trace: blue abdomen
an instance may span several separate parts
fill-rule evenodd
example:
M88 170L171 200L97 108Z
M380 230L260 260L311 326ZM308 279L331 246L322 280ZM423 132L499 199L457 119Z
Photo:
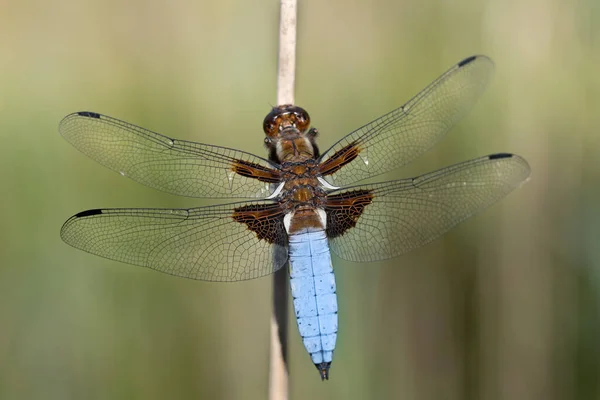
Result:
M338 329L336 288L328 243L325 231L306 231L289 236L290 281L291 289L298 326L304 344L314 363L320 371L322 378L327 378L329 366L332 360Z

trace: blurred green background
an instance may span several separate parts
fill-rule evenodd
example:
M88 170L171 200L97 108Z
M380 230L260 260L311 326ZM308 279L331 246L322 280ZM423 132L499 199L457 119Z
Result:
M471 114L434 149L406 168L382 178L408 177L485 154L508 151L523 155L532 167L532 180L499 204L463 224L439 240L408 255L382 263L352 264L334 258L340 306L340 333L329 382L322 383L302 345L294 321L290 320L291 398L364 399L600 399L600 73L600 3L596 0L565 2L547 0L421 1L303 1L300 5L296 103L307 109L319 130L322 150L355 128L400 105L454 63L471 54L484 53L496 60L496 77ZM164 194L125 179L85 157L61 138L56 129L62 116L81 109L101 112L177 138L236 147L264 156L262 120L276 99L278 8L277 1L72 1L10 0L0 3L0 165L2 228L0 232L0 399L265 399L267 394L271 279L228 284L196 282L106 260L76 250L61 242L58 231L66 218L81 210L102 207L190 207L209 203Z

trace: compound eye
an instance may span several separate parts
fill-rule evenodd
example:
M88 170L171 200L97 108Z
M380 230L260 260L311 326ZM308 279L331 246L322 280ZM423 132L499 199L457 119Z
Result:
M300 107L289 104L285 104L273 108L265 118L263 124L263 129L266 135L270 137L276 137L284 129L288 127L293 126L302 132L309 128L310 120L307 112Z
M264 124L263 125L263 129L265 133L266 134L270 136L275 135L277 132L276 125L272 122L265 120Z
M296 121L297 127L300 131L304 131L309 128L310 123L310 119L307 113L307 112L302 109L299 109L296 113Z

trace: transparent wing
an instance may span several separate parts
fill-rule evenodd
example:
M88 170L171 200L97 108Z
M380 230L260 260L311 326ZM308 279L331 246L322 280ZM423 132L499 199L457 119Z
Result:
M81 112L68 115L60 123L59 130L63 137L83 153L107 167L145 185L174 194L193 197L203 197L222 198L227 197L264 198L270 194L269 184L279 182L278 167L267 160L245 152L227 148L173 139L126 122L107 116L91 112Z
M462 118L473 105L485 88L493 74L493 62L485 56L471 56L456 64L400 108L390 112L349 134L323 153L319 160L322 174L329 183L335 186L345 186L361 180L381 174L406 164L420 155L430 148L439 140Z
M333 192L329 195L326 209L328 216L327 231L332 251L341 258L351 261L374 261L394 257L429 243L463 220L484 209L505 196L526 181L531 171L527 162L519 156L503 153L483 157L454 165L416 178L392 181L369 185L357 186Z
M84 211L67 220L61 230L61 237L67 243L82 250L110 259L154 269L166 273L187 278L210 281L237 281L257 278L272 273L281 267L287 259L287 237L283 223L283 214L277 203L258 202L254 203L237 203L188 209L101 209Z

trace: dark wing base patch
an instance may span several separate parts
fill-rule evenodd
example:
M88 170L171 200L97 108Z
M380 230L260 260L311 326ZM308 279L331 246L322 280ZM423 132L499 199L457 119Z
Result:
M284 215L279 204L275 203L273 204L254 204L246 205L241 207L235 208L232 217L235 221L246 225L248 229L256 233L258 239L263 240L271 244L276 244L287 248L288 239L283 222Z
M256 179L262 182L272 183L276 183L280 181L280 176L279 172L273 169L254 163L239 159L233 162L232 167L233 172L245 177L250 178Z
M353 141L336 152L319 166L321 175L325 176L330 175L335 173L343 167L353 161L357 157L361 150L360 149L355 141Z
M349 229L355 227L366 206L372 203L373 199L373 195L371 190L353 190L355 191L346 192L330 196L329 195L325 206L325 210L327 214L327 222L326 233L329 238L333 238L341 236Z

